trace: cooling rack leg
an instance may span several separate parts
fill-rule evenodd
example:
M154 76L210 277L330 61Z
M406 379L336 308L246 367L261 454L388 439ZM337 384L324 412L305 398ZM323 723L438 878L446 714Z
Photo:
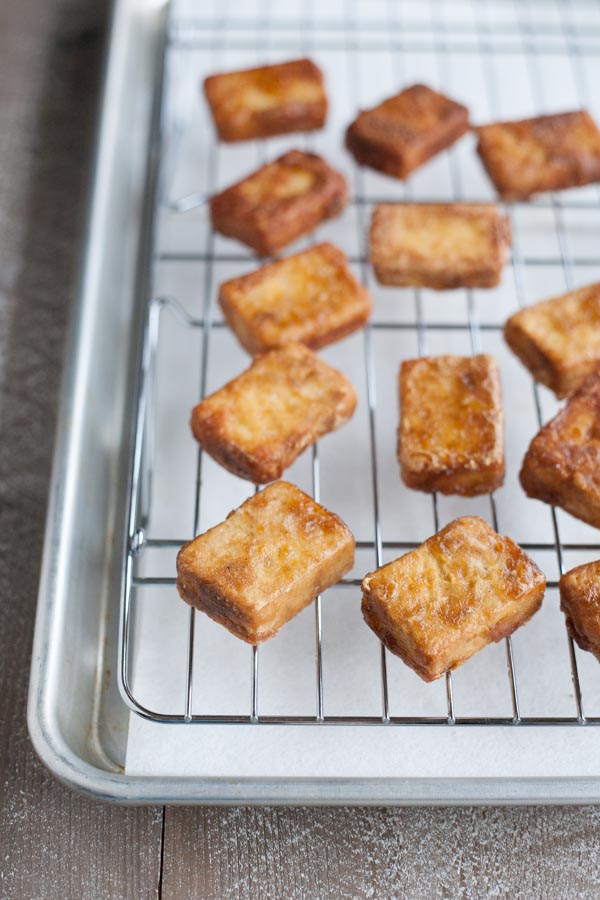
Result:
M258 646L252 646L251 667L251 714L250 719L252 723L258 723L258 675L259 661Z
M156 438L156 358L160 328L161 317L164 306L162 300L152 302L148 326L149 357L148 361L146 405L142 443L142 450L139 504L140 502L139 520L142 529L147 529L150 521Z
M189 613L187 650L186 683L185 712L185 722L191 721L192 715L193 691L193 673L194 655L195 633L195 616L196 610L191 606Z

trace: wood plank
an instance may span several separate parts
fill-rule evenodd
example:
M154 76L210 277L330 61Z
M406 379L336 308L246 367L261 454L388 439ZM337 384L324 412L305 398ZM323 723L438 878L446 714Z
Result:
M0 465L0 898L138 898L158 896L163 809L122 809L88 801L61 787L37 762L26 732L25 713L31 647L58 390L67 317L75 283L91 155L104 33L109 5L101 0L6 0L0 6L0 401L3 419Z
M600 809L594 808L341 809L209 808L191 810L171 808L166 812L162 900L185 900L189 898L281 898L386 898L499 897L590 898L599 896Z

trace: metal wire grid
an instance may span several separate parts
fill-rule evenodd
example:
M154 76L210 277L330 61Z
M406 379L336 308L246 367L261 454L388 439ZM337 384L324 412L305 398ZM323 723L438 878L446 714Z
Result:
M193 607L189 612L183 712L164 713L151 710L136 699L130 681L134 589L175 585L175 576L143 577L135 573L135 559L147 548L179 548L186 539L147 538L146 530L152 493L155 359L164 312L176 316L184 327L201 331L202 348L199 396L204 398L207 388L207 363L211 331L226 326L210 317L214 262L248 261L245 255L215 253L213 233L209 228L204 249L196 253L156 250L156 221L161 202L165 202L159 184L161 173L160 153L151 154L150 197L146 227L149 243L145 284L152 283L154 266L161 261L192 261L205 263L202 313L198 319L190 315L175 297L158 297L148 302L138 377L134 443L131 462L128 533L124 554L119 679L120 689L129 707L144 718L165 723L388 725L600 725L600 717L585 716L575 650L570 635L567 641L575 705L573 716L521 716L518 683L510 637L505 639L506 668L512 708L512 716L456 716L451 671L446 676L446 716L390 716L386 648L380 644L381 716L325 716L324 691L321 596L315 600L315 715L259 715L259 648L251 647L251 692L248 715L193 714L193 681L196 616ZM373 540L357 541L357 548L372 551L377 568L383 564L384 549L405 552L420 545L414 541L383 542L379 506L380 484L377 462L375 366L371 337L376 330L408 330L416 333L420 355L425 352L428 329L468 331L472 354L478 352L481 332L501 330L501 325L476 321L472 290L467 291L467 323L446 322L429 325L424 320L421 294L415 290L416 322L374 321L365 328L363 341L367 399L373 509ZM440 78L448 85L447 52L460 53L462 45L452 38L455 30L470 37L465 49L472 53L474 39L482 59L486 90L491 109L498 108L497 85L492 64L493 53L515 48L510 42L496 47L489 24L454 24L452 33L433 17L431 23L406 25L401 34L393 27L384 31L379 23L360 23L360 28L384 50L419 48L425 40L435 49ZM562 29L534 27L523 17L518 28L501 28L501 38L519 38L519 51L525 49L535 101L543 105L537 54L557 52L552 40L557 34L565 41L582 106L586 106L587 92L581 57L582 40L600 37L600 28L579 26L564 22ZM600 209L600 200L574 199L551 195L529 204L553 210L560 254L558 259L522 255L513 211L521 204L505 204L513 229L512 265L518 302L524 306L524 266L560 264L568 289L574 286L573 270L577 266L600 266L600 257L571 257L567 243L563 212L568 209ZM329 44L329 32L340 32L340 23L320 23L316 31L310 20L297 24L304 36L303 47L307 52L317 43L347 54L348 84L354 107L358 95L356 55L359 50L357 23L349 7L343 30L343 44ZM220 21L193 21L171 27L167 48L218 47L226 24L225 16ZM561 540L556 512L551 508L554 542L520 542L525 551L554 551L560 573L564 572L563 552L568 551L600 551L600 543L566 543ZM365 244L367 206L387 199L365 195L363 170L355 166L352 203L356 206L360 248ZM238 48L264 50L257 38L248 39L246 22L228 22ZM197 451L193 535L198 534L202 496L202 450ZM165 94L163 88L155 121L154 149L163 147L166 111L159 105ZM312 494L318 502L320 495L319 447L312 447ZM181 213L205 202L205 198L194 194L171 206ZM452 161L451 176L454 200L462 199L460 172ZM364 249L350 259L359 265L363 282L367 284L368 258ZM208 184L215 182L218 145L210 147ZM543 420L539 388L533 383L536 413L539 426ZM493 527L500 531L496 501L492 493L489 498ZM438 503L435 493L432 498L433 527L439 531ZM357 590L361 579L343 579L339 585ZM269 19L268 26L273 32L290 27ZM600 55L600 41L592 50ZM548 587L557 587L557 581L548 581Z

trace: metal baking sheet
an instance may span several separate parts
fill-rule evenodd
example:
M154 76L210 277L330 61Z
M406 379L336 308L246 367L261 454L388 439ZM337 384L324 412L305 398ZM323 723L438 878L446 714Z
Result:
M341 146L344 123L399 84L423 80L468 103L475 122L592 104L588 89L600 67L600 37L575 4L568 14L547 2L542 24L515 4L359 4L304 12L288 3L270 15L252 3L238 4L230 14L179 3L166 33L163 12L146 4L118 3L109 66L85 276L66 378L32 675L29 727L40 754L60 777L92 794L133 802L589 802L600 794L597 766L600 675L590 655L570 652L553 587L540 614L507 645L492 646L455 674L451 682L426 686L389 654L382 671L380 648L360 620L356 585L326 593L318 616L309 609L256 655L198 615L192 624L172 585L175 545L223 517L252 488L197 456L185 422L200 389L211 390L246 365L244 355L220 320L213 300L218 282L255 265L241 245L209 234L205 195L296 144L316 149L347 174L355 197L347 212L315 234L340 244L375 295L373 328L324 352L354 380L362 402L353 423L302 457L289 476L344 516L361 543L355 577L422 538L455 515L478 512L527 545L555 584L559 568L596 556L597 532L524 498L516 482L519 460L540 416L547 419L555 404L545 391L533 392L529 378L501 344L500 324L518 305L597 278L600 266L594 239L600 220L597 188L572 191L509 209L517 241L501 290L437 294L376 288L367 264L363 237L373 201L398 198L488 200L493 196L468 138L403 184L354 168ZM493 500L429 499L401 487L393 450L396 415L395 378L398 359L421 352L481 350L497 353L502 366L508 422L508 483ZM326 71L333 112L324 133L218 148L198 95L199 80L209 71L309 53ZM156 433L151 496L127 510L144 373L151 375L150 410ZM130 714L117 693L120 577L124 560L135 587L130 598ZM124 147L122 125L132 98L121 89L128 71L128 91L139 92L140 129ZM160 325L149 367L148 310L161 308ZM128 555L129 543L143 525L144 552ZM134 53L147 58L145 77L138 76ZM242 766L251 749L261 765ZM66 698L60 682L79 685ZM86 402L93 384L99 401ZM202 495L195 489L200 464Z

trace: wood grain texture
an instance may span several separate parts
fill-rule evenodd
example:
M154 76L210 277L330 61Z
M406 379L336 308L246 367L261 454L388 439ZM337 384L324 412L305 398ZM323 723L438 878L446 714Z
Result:
M62 788L38 763L27 737L25 718L27 687L59 379L68 310L73 295L90 164L107 4L98 0L5 0L0 6L0 406L3 414L0 450L0 898L139 898L157 896L159 878L162 810L117 808L93 803Z
M392 898L409 897L413 900L456 897L567 898L599 897L600 810L595 808L397 809L172 809L167 808L162 889L163 900L234 898L238 900L263 900L279 898Z

